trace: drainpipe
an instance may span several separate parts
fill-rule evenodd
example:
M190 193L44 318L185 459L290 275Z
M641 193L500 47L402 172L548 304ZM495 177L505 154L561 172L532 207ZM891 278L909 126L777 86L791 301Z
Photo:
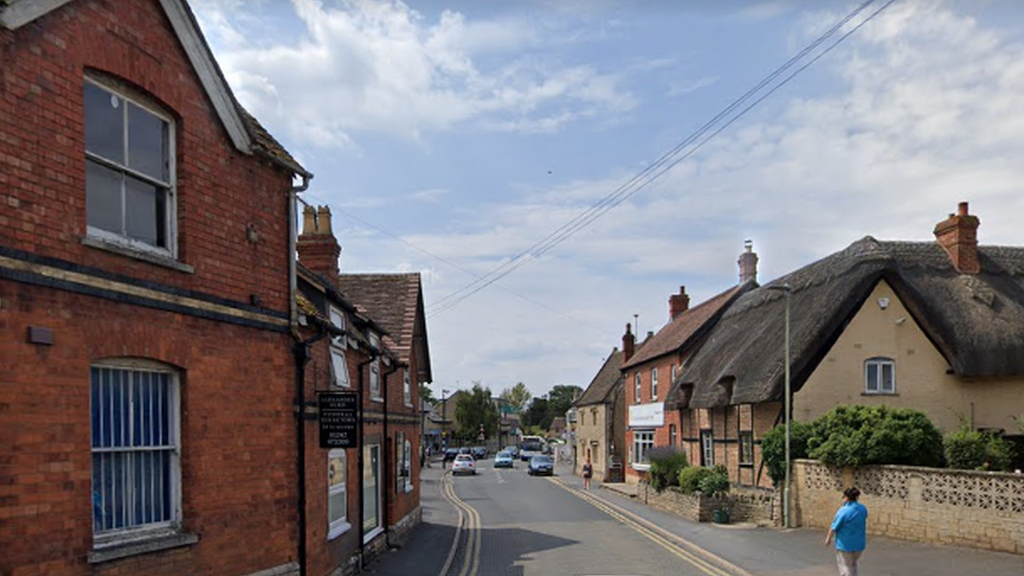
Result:
M294 343L293 352L295 359L295 376L296 380L295 403L297 426L297 440L298 456L297 460L298 494L298 521L299 527L298 542L299 576L306 576L306 536L307 524L306 501L306 478L305 469L306 463L305 450L305 396L304 392L305 366L310 357L309 346L324 337L324 332L320 330L318 334L307 340Z
M299 576L306 576L306 533L307 529L306 506L305 410L304 389L305 365L309 358L309 345L323 337L323 332L303 342L298 335L298 319L296 299L297 293L297 267L296 260L297 238L296 212L297 194L307 189L312 175L300 170L301 184L289 188L288 194L288 283L289 329L296 341L293 346L293 353L295 360L296 393L295 400L297 436L298 520L298 542Z

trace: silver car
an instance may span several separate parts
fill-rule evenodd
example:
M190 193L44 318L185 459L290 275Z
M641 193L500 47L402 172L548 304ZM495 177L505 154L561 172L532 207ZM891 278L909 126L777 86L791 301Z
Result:
M465 474L476 474L475 464L475 460L471 455L461 454L455 457L452 467L452 475Z

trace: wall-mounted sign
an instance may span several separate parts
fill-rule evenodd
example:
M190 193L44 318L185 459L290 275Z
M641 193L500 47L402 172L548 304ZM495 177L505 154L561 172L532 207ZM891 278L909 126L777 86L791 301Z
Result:
M358 448L358 395L354 393L325 393L318 393L319 431L319 443L321 448Z
M664 425L664 402L653 403L634 405L629 405L629 420L628 425L632 427L656 427Z

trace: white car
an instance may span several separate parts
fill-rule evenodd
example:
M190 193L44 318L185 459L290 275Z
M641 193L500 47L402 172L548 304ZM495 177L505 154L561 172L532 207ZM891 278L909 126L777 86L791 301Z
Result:
M476 474L475 461L471 455L461 454L454 459L452 466L452 475L465 474Z

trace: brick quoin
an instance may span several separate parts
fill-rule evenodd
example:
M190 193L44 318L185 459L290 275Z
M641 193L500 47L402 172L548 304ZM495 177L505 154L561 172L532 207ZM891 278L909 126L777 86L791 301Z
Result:
M7 273L0 282L0 575L243 575L295 562L297 549L293 359L288 331L236 324L191 309L163 310L105 291L89 294L68 291L68 285L41 285ZM289 309L287 200L293 174L266 158L240 153L232 144L158 1L79 0L69 3L16 30L0 29L0 248L35 266L46 264L93 280L115 281L244 309L267 317L284 318ZM92 541L89 367L105 358L135 358L161 362L178 370L181 383L181 474L183 531L199 537L195 544L90 565ZM86 245L83 81L90 72L115 80L175 119L177 261L193 269L188 272ZM53 330L53 345L28 343L29 326ZM257 232L256 242L247 240L250 227Z

